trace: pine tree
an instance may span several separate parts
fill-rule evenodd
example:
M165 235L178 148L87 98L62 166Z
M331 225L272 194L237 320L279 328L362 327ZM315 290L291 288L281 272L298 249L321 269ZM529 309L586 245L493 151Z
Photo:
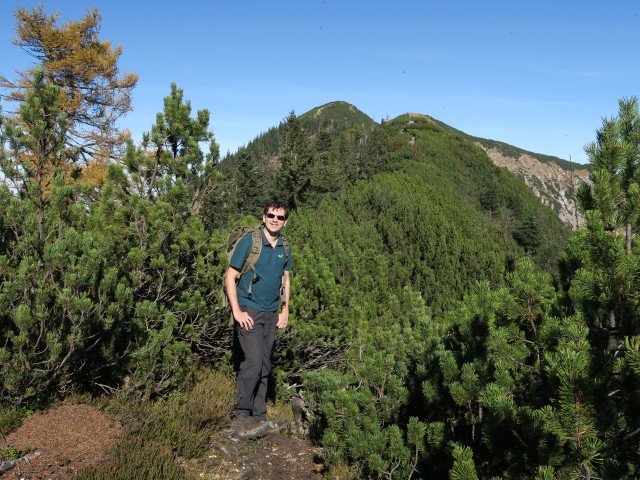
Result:
M637 221L640 210L640 191L638 173L640 157L640 117L637 98L620 99L618 116L611 119L603 119L603 126L597 130L597 140L586 146L585 150L593 167L592 185L582 185L577 192L578 204L583 214L588 210L596 210L602 218L605 230L612 231L625 227L626 245L629 252L633 235L632 226Z
M592 185L581 187L577 193L579 205L586 218L586 226L569 242L563 260L569 297L578 318L588 326L588 338L591 349L589 361L591 405L593 417L591 432L597 432L597 437L589 442L593 452L602 455L601 470L607 478L632 478L639 460L638 452L640 425L637 406L639 382L634 369L638 356L636 345L640 334L640 258L637 244L634 240L639 205L637 167L638 157L638 106L637 99L620 100L618 117L603 120L603 126L597 130L597 140L585 148L593 165Z
M208 131L209 113L206 109L197 111L196 118L191 118L191 106L190 101L183 102L184 91L172 83L170 95L164 98L164 112L158 114L150 133L144 133L141 147L135 148L129 140L124 161L132 175L131 179L137 192L146 200L151 200L179 185L184 186L189 196L188 200L192 211L197 212L201 208L203 199L219 175L214 168L219 156L219 149L212 132ZM208 143L209 151L206 155L201 149L200 143Z
M343 133L339 145L339 156L342 162L346 178L350 183L360 179L367 178L367 173L365 140L366 138L364 129L358 125L352 125L349 129Z
M59 96L59 88L45 81L43 71L36 68L33 73L32 89L27 93L26 100L20 107L18 120L5 119L3 127L3 143L7 143L9 149L4 149L0 165L6 181L10 183L14 190L20 192L34 205L38 213L37 228L37 241L34 247L42 260L45 238L45 221L46 211L51 200L51 193L54 177L65 174L67 165L73 162L77 156L77 150L67 148L64 134L67 124L67 117L60 107Z
M164 111L158 114L150 132L143 135L142 145L138 147L129 142L123 166L112 165L95 215L100 219L92 226L105 242L106 257L129 277L132 295L126 323L118 326L118 335L127 331L132 344L119 354L123 357L122 367L131 380L130 388L159 393L173 388L183 373L188 361L194 361L196 349L205 358L218 358L228 347L228 336L220 333L227 320L215 313L218 303L218 283L226 266L216 252L222 253L219 247L223 242L222 233L217 231L207 232L202 218L218 212L203 212L202 206L216 186L216 179L220 174L214 170L218 147L208 129L209 113L202 109L192 118L190 102L183 99L183 91L172 84L170 95L164 98ZM202 151L201 143L208 143L209 153Z
M603 119L603 126L597 132L597 141L588 145L585 149L593 166L592 185L582 185L577 192L578 204L587 221L586 228L590 235L584 239L589 243L590 263L601 274L592 276L592 281L582 275L581 288L590 289L592 298L605 295L607 300L598 302L606 311L606 319L599 319L600 327L608 331L607 348L611 351L618 349L618 335L631 333L633 315L624 312L624 308L634 309L634 260L632 252L633 227L640 213L640 179L637 175L640 152L640 121L637 98L619 100L619 116L612 119ZM620 229L624 230L624 250L620 251L618 237Z
M486 186L480 195L479 200L481 206L487 213L489 218L492 218L493 214L499 209L500 205L497 183L495 177L492 175L487 178Z
M104 316L103 303L115 287L113 278L101 255L91 234L83 231L86 224L87 206L78 200L80 192L78 186L65 185L65 168L75 158L76 150L67 147L65 135L66 117L60 106L59 88L45 81L42 69L34 69L32 87L20 109L18 122L10 120L3 122L2 141L8 148L2 148L1 163L5 181L1 188L0 204L3 243L0 253L0 326L0 358L3 364L1 396L16 404L42 401L68 392L74 382L85 380L87 372L99 361L101 345L107 330L105 316L112 320L118 316L115 310Z

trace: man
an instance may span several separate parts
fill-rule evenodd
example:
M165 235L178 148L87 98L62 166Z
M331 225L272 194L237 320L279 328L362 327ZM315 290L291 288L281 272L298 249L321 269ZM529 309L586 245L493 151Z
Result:
M250 270L238 278L252 245L251 234L246 235L238 243L230 261L225 277L228 299L231 306L240 345L244 355L236 381L236 398L237 402L235 416L239 420L252 419L258 421L266 421L266 403L267 383L271 368L271 355L277 328L285 328L288 323L291 256L283 241L280 231L286 225L290 210L283 202L273 201L266 206L263 213L262 246L259 257L255 265L255 273Z

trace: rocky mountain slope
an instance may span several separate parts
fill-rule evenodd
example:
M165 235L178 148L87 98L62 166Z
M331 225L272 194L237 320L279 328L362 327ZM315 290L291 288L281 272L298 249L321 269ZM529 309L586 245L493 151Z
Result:
M483 148L496 165L506 168L520 178L532 189L542 202L556 212L562 221L573 228L583 225L584 220L577 210L573 195L574 190L581 184L589 182L589 171L586 167L573 169L564 168L554 161L543 162L531 154L523 152L516 156L507 155L497 147L488 148L480 142L475 142Z
M577 210L573 197L573 193L580 184L589 182L590 167L563 160L557 157L530 152L502 142L472 136L430 117L437 124L446 129L454 131L482 147L496 165L506 168L523 181L531 188L544 204L550 207L564 223L574 229L583 225L584 220Z

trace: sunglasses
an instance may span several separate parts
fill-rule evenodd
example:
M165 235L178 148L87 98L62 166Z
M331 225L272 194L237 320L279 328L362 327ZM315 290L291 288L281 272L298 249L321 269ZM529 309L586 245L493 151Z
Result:
M276 215L272 213L268 213L267 212L266 217L270 219L276 218L280 221L285 221L286 219L286 217L282 215Z

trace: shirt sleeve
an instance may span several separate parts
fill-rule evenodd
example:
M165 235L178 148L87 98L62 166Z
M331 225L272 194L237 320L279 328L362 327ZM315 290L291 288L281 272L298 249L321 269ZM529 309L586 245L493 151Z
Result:
M252 241L251 234L248 234L239 241L230 260L229 266L234 268L238 270L242 270L242 269L251 249Z

